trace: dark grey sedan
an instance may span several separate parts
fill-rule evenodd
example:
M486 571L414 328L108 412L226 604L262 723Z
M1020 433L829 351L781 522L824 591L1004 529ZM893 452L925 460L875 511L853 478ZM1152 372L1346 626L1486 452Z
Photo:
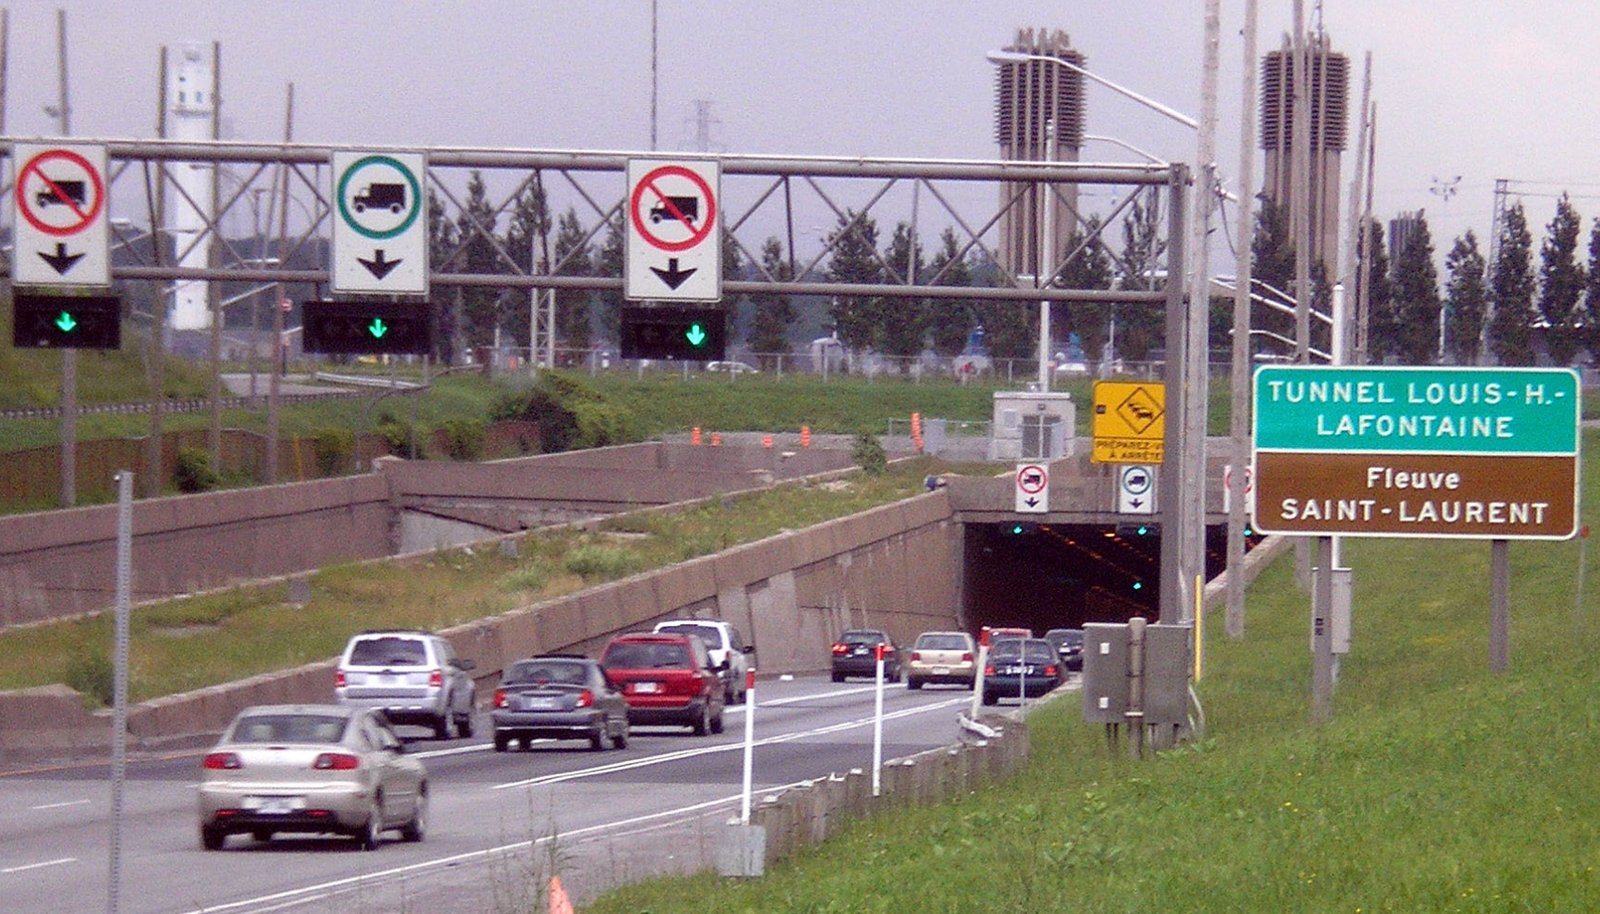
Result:
M593 749L600 750L608 744L617 749L625 748L629 734L626 704L621 693L598 662L581 656L549 655L517 661L508 668L494 695L492 715L495 751L507 751L514 742L528 749L534 739L588 739Z

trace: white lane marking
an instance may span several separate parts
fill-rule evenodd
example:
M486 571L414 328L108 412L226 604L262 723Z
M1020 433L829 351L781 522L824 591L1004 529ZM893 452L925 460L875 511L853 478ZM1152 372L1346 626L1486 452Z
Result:
M68 801L32 806L30 810L37 811L54 809L74 806L79 805L88 805L91 801L87 799L79 799L81 800Z
M485 743L434 750L422 752L411 753L415 758L427 759L487 751L493 748L492 744ZM554 742L554 739L542 738L531 741L537 744Z
M62 858L30 864L7 868L0 869L0 874L11 874L46 867L76 862L78 858L72 857L67 858Z
M677 808L562 832L559 836L548 836L455 855L284 891L251 899L208 906L190 911L184 914L208 914L296 899L301 903L332 895L336 890L360 884L371 885L377 881L392 879L435 867L450 866L476 859L539 846L558 839L565 841L618 828L626 828L664 818L674 818L739 801L743 794L735 794ZM763 789L770 791L779 791L801 786L808 781L798 781ZM254 911L267 911L275 908L257 907ZM275 907L288 907L287 903Z
M844 689L821 693L768 700L757 700L757 708L775 707L808 701L851 695L873 691L875 687L870 686L860 688ZM725 709L730 712L741 712L745 706L736 706Z
M658 764L722 752L743 751L743 741L683 750L616 762L584 769L494 785L490 788L496 790L552 784L587 777L631 770ZM755 746L774 745L870 725L874 717L868 716L818 728L787 733L756 740ZM885 714L883 719L891 720L940 709L970 703L970 698L962 697Z

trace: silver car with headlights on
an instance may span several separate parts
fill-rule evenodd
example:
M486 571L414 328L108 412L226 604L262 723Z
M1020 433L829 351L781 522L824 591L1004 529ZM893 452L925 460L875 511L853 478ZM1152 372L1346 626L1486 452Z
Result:
M262 843L281 833L326 833L350 835L366 850L375 850L382 832L396 829L405 841L422 841L426 825L428 790L426 771L420 760L406 755L403 744L377 711L333 705L251 706L238 714L214 748L204 756L198 792L200 842L206 850L220 850L230 834L249 834Z

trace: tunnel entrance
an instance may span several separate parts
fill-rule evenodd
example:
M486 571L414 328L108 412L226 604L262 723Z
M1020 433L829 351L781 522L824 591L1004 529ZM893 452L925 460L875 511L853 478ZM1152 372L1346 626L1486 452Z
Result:
M966 523L964 536L963 617L974 634L983 626L1023 626L1040 634L1052 628L1080 628L1087 622L1124 622L1138 614L1155 621L1159 616L1161 531L1158 523L1080 524L1050 524L1022 521ZM1221 572L1226 566L1226 524L1206 527L1206 580ZM1247 549L1260 539L1254 536L1247 540Z

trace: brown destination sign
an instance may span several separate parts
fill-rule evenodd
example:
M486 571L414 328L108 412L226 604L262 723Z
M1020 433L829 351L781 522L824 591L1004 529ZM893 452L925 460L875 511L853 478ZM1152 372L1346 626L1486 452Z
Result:
M1451 454L1399 454L1259 451L1256 455L1255 520L1260 529L1289 534L1495 538L1568 538L1576 533L1576 461L1571 457Z

